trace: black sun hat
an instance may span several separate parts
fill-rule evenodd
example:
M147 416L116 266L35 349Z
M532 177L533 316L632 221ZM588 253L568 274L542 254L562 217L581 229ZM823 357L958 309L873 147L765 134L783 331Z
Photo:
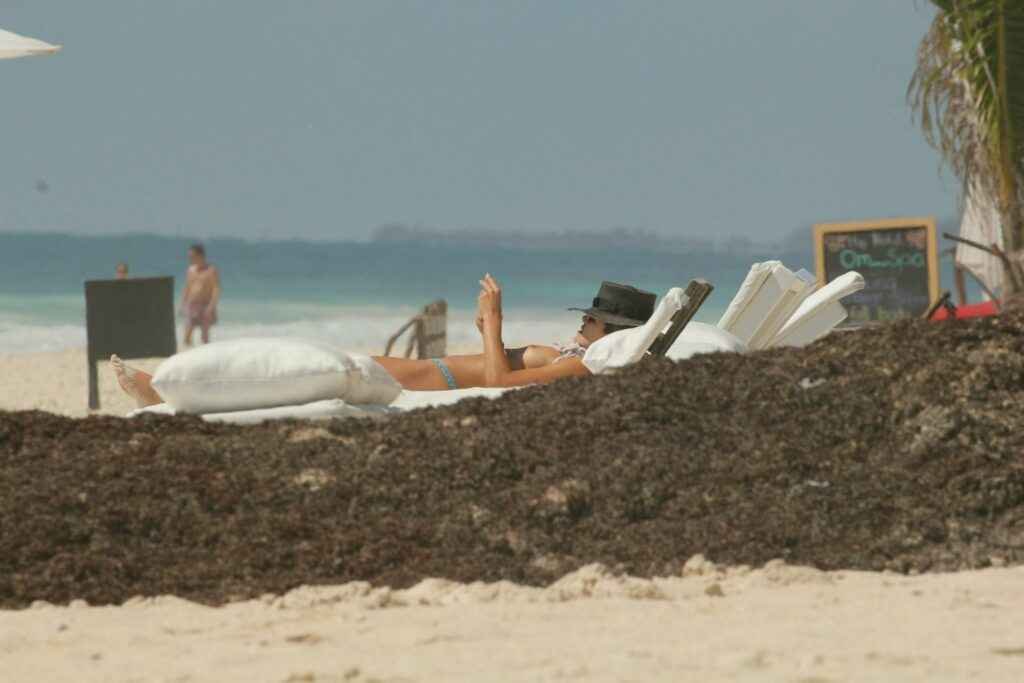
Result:
M657 296L653 293L630 286L613 282L603 281L597 295L593 300L590 308L571 308L567 310L581 311L608 324L633 327L643 325L653 313Z

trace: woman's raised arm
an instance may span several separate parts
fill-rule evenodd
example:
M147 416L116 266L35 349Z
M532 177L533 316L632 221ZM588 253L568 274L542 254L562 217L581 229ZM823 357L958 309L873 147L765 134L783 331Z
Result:
M484 343L484 381L487 387L508 387L550 382L564 377L579 376L590 374L579 358L572 358L540 367L512 370L504 347L502 336L502 311L500 286L489 273L480 281L481 290L478 296L478 319L482 321L481 329Z

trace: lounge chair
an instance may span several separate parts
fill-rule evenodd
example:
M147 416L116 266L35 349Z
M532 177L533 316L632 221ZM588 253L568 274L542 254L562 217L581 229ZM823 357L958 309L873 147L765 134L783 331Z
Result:
M842 298L863 289L865 285L864 279L858 272L851 271L837 278L806 298L794 314L768 344L769 347L790 346L804 346L824 336L847 317L847 312L840 302Z
M714 288L704 280L692 280L685 291L674 287L662 299L651 318L645 325L611 334L591 346L583 361L595 374L614 369L636 362L646 356L663 355L680 337L698 309ZM200 416L207 421L249 424L272 419L322 419L352 417L370 417L403 412L413 409L451 404L466 398L479 397L494 398L515 388L493 387L478 387L445 391L403 391L390 405L352 405L337 399L333 399L302 405L207 414ZM173 415L175 411L166 403L130 412L129 417L145 413ZM400 330L400 334L417 322L415 317ZM388 344L389 351L393 341Z
M644 325L610 334L591 344L583 359L584 365L594 374L615 370L637 362L648 355L664 355L678 338L713 288L710 284L702 280L692 280L685 291L679 288L672 288L664 295L651 316Z
M778 261L766 261L752 266L740 288L720 320L717 327L735 336L751 350L766 348L803 302L814 291L815 281L810 274L794 273Z

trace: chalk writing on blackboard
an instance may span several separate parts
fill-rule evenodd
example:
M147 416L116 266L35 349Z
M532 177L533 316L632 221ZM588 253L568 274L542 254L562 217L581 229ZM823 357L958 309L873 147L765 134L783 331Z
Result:
M823 285L850 271L858 271L865 278L865 288L843 299L851 322L881 321L920 316L938 295L938 274L934 219L927 218L816 225L814 231L819 283Z

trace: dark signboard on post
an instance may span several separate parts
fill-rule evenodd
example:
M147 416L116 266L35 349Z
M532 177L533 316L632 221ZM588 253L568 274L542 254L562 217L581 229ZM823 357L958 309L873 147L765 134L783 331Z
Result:
M842 223L823 223L814 226L815 254L819 287L850 271L857 271L864 277L866 285L864 289L845 298L843 302L852 323L892 320L922 315L939 296L939 270L935 219L928 217Z
M112 280L94 280L84 282L86 306L87 342L87 358L89 377L89 409L99 409L97 362L116 354L124 359L166 357L176 354L176 340L174 310L174 277L158 277Z

